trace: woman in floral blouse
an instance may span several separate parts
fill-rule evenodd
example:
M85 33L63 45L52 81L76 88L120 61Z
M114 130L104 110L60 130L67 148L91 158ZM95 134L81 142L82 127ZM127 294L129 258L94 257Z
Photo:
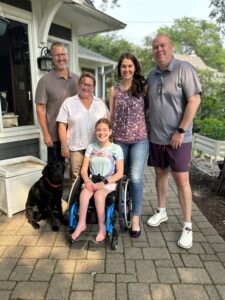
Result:
M143 188L143 178L144 168L148 153L149 147L147 128L145 118L145 101L144 101L146 82L141 72L140 63L134 55L130 53L123 53L119 59L118 66L118 74L119 84L110 88L109 96L110 100L110 119L112 123L113 131L113 136L114 142L120 145L123 150L125 165L125 172L130 179L133 204L132 202L132 228L130 233L132 238L137 238L141 235L140 218L142 208Z

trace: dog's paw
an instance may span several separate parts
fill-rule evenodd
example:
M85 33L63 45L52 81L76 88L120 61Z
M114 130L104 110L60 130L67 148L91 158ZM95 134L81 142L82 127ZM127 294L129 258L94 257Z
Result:
M39 229L40 227L40 225L38 223L34 222L32 222L28 221L29 225L30 223L34 229Z
M57 232L59 229L58 225L52 225L51 227L52 231L53 231Z

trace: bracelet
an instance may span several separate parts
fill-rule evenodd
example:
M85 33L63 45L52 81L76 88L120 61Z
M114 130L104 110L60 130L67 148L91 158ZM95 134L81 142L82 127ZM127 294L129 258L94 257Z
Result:
M67 148L67 146L61 146L61 149L63 149Z

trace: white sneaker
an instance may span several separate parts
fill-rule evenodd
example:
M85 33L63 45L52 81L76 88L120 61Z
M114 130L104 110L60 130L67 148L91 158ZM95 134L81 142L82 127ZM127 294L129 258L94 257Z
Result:
M162 212L161 213L158 209L155 214L151 217L149 219L148 218L147 225L152 226L158 226L163 222L167 221L168 219L166 211Z
M180 240L178 241L178 245L183 248L188 249L192 247L193 243L193 233L191 229L187 227L184 227L182 232Z

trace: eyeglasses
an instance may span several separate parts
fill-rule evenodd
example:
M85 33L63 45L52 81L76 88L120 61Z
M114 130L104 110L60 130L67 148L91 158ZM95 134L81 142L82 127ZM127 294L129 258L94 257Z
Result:
M59 58L59 57L63 57L67 56L67 53L61 53L57 54L53 54L53 56Z
M94 86L90 84L86 84L85 82L81 82L79 83L80 87L90 89L94 88L92 87Z

